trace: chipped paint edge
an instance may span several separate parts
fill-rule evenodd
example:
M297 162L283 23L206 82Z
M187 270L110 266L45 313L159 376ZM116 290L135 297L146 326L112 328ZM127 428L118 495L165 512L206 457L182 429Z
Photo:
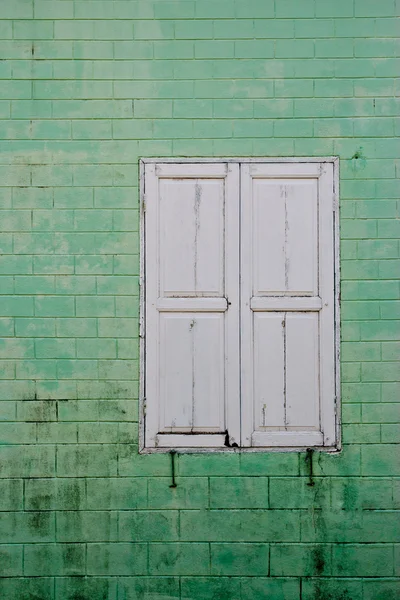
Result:
M334 276L335 298L335 330L334 334L335 344L335 386L336 418L336 451L342 451L341 410L341 381L340 377L341 367L340 356L341 334L340 304L341 300L340 253L340 245L341 241L340 236L340 184L339 171L340 161L339 157L333 157L331 161L333 165L333 202L334 224Z
M139 201L140 205L139 209L140 221L139 227L140 239L140 258L139 289L139 302L140 306L139 313L139 337L140 345L139 358L140 362L139 383L139 452L145 452L145 358L145 290L144 286L145 274L145 185L145 161L139 160L139 179L140 188Z
M175 164L184 163L196 163L200 164L207 163L261 163L265 164L272 163L332 163L335 165L339 160L339 156L332 156L317 157L283 157L279 158L273 157L214 157L175 157L143 157L139 159L140 163L171 163Z

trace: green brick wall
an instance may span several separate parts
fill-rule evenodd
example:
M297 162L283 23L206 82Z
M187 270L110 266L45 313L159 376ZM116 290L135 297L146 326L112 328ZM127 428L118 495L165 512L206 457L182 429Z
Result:
M395 445L399 440L399 223L399 108L395 98L399 61L399 2L395 0L77 0L0 0L0 135L4 140L0 161L0 543L0 598L7 600L393 600L399 597L400 461ZM341 188L343 452L335 456L321 455L314 457L314 487L308 486L308 467L304 454L182 455L177 458L177 489L170 489L170 458L166 455L137 455L138 357L138 158L153 156L237 156L340 156Z

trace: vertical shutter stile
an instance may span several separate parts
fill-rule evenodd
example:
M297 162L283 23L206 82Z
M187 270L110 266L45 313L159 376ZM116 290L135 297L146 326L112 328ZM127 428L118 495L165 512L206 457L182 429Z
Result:
M240 434L239 395L239 360L238 321L239 299L238 289L239 271L238 200L239 196L238 165L219 164L146 164L146 257L146 406L145 445L149 447L212 448L225 447L227 430L230 441L238 443Z
M335 362L334 291L333 163L288 163L242 164L241 169L241 273L242 407L242 445L249 447L283 447L332 446L336 443L334 403L335 393L334 368Z

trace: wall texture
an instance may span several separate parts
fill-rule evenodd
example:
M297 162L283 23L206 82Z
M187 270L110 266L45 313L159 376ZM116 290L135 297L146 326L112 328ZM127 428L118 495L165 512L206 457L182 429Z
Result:
M395 179L400 157L398 107L395 98L395 78L399 71L395 0L142 0L138 1L0 0L0 131L3 142L0 169L0 420L0 597L8 600L394 600L399 597L399 551L400 465L394 444L399 441L398 383L399 333L399 187ZM138 159L143 156L214 156L340 156L341 162L342 342L343 452L335 456L318 455L313 461L314 487L307 486L308 466L304 454L182 455L177 459L178 487L170 490L170 457L137 455L138 353Z

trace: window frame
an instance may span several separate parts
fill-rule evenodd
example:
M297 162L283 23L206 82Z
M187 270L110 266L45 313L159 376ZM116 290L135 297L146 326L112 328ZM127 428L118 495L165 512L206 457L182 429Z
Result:
M139 159L140 213L140 265L139 288L140 299L139 328L140 351L139 356L139 453L144 454L161 453L165 454L172 450L178 453L274 452L304 452L307 448L294 446L286 447L282 446L254 447L187 447L145 447L145 421L146 409L145 386L145 284L145 225L146 205L145 172L146 164L177 164L234 163L240 165L252 164L256 163L263 164L286 163L303 164L328 163L332 165L333 173L333 192L332 203L333 219L334 299L334 344L335 430L335 444L331 446L317 446L313 448L317 451L332 453L337 453L342 449L341 442L341 409L340 386L340 234L339 211L339 158L335 156L326 157L195 157L191 158L183 157L143 157ZM241 185L239 180L239 191Z

